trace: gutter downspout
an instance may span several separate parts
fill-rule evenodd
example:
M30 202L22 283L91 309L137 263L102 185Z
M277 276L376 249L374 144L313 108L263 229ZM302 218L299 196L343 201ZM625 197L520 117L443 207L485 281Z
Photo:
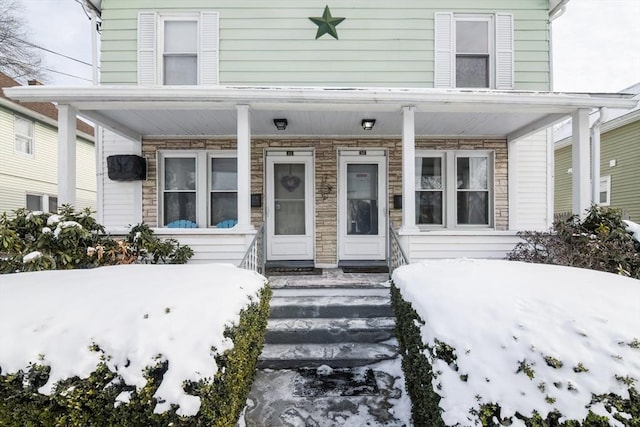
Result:
M104 223L104 185L103 146L102 129L98 123L94 122L94 153L96 165L96 203L97 219L100 224ZM92 68L92 82L93 86L99 86L98 49L98 29L97 12L94 6L92 7L90 16L91 20Z
M600 200L599 198L600 192L600 125L606 120L607 112L606 106L599 109L599 117L593 124L590 131L591 135L592 172L591 176L592 192L591 199L592 204L598 204Z

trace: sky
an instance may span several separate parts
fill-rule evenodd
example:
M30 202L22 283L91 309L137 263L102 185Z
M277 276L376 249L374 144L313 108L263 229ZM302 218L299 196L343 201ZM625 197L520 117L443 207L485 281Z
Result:
M574 92L617 92L640 81L640 0L570 0L565 13L553 22L553 52L554 90ZM91 23L76 0L19 0L23 5L32 42L45 48L91 63ZM48 84L71 86L91 84L91 67L45 52L46 67L77 76L86 80L66 76L49 72Z

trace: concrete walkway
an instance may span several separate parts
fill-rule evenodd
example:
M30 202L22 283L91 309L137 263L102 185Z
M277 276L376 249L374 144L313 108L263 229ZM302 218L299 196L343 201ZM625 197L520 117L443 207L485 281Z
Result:
M258 370L240 425L251 427L308 426L410 426L410 402L405 391L401 362L393 332L393 319L390 315L390 298L388 292L388 274L344 273L340 269L325 270L322 275L274 276L269 278L274 292L265 348L261 357L261 366L270 366ZM272 356L279 351L283 356Z

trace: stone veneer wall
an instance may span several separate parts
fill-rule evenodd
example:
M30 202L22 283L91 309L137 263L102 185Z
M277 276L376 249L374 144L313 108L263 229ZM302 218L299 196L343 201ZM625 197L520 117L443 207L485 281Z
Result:
M263 211L266 200L264 181L264 154L267 149L303 149L313 148L315 152L316 246L316 264L335 264L337 260L337 150L353 148L379 148L386 149L388 153L388 195L389 217L395 227L400 227L402 211L393 209L393 196L402 194L402 144L400 139L312 139L308 138L275 140L252 138L251 167L252 180L251 192L263 194L263 208L252 208L251 219L254 225L259 226L263 221ZM143 140L142 151L148 162L148 178L143 183L143 220L151 226L158 226L157 167L157 150L235 150L235 140L227 139L164 139L162 140ZM495 152L494 178L495 186L494 205L495 225L496 230L506 230L508 226L508 188L507 165L507 143L503 140L464 140L443 139L439 140L416 140L416 149L453 150L491 150ZM323 201L321 190L322 185L328 185L333 189Z

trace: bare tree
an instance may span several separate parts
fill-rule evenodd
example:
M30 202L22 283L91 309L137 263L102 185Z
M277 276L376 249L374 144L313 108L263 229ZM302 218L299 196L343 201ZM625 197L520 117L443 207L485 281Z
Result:
M0 0L0 71L15 79L19 80L26 77L42 79L44 77L42 71L42 57L39 51L33 48L27 38L26 27L26 23L21 13L21 4L16 0Z

